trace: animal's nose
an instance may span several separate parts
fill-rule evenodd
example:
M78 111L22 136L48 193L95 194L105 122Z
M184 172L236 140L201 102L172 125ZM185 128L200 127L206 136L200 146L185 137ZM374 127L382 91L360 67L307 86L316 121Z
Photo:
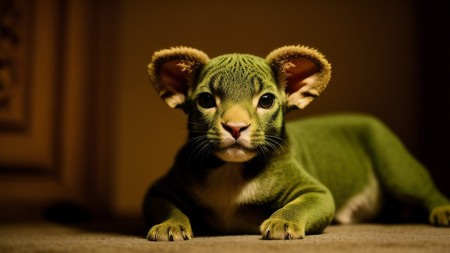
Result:
M224 122L226 123L222 123L223 128L232 135L233 138L238 139L240 136L241 132L248 128L250 125L246 123L242 122Z

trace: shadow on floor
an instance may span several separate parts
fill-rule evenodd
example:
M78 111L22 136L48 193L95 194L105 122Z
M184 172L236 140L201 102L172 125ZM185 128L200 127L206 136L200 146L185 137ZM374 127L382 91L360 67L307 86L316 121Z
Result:
M60 202L52 205L47 208L44 213L44 220L59 224L76 228L91 232L104 233L110 233L123 235L136 236L145 238L147 232L146 224L143 218L138 216L132 217L112 217L109 215L100 216L98 215L94 215L92 211L82 206L67 202Z

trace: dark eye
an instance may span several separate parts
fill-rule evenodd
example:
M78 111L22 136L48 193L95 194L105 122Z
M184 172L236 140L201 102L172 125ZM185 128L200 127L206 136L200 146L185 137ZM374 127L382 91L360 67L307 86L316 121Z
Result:
M206 108L212 108L216 106L215 98L212 94L204 92L204 93L199 94L198 99L198 103L201 107Z
M272 107L274 103L275 97L274 95L270 93L266 93L261 96L258 103L258 107L265 109L268 109Z

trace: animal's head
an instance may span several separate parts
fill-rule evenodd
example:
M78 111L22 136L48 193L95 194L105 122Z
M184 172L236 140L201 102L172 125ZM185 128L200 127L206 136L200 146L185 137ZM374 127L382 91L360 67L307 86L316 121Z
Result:
M322 54L311 48L300 46L288 46L274 50L265 59L251 55L241 54L232 54L224 55L211 59L204 53L193 48L179 47L159 51L155 53L148 67L150 79L159 95L173 108L182 108L189 116L189 126L190 140L195 147L193 152L211 152L224 161L237 162L247 161L258 155L268 155L273 151L279 149L283 145L284 123L284 114L291 109L303 109L324 90L331 77L331 67Z

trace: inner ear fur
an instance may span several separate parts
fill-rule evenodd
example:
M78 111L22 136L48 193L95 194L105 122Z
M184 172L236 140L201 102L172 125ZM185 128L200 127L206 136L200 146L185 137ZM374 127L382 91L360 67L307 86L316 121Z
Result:
M285 46L272 51L266 58L276 75L279 86L285 90L287 104L290 109L295 108L303 109L316 97L325 89L331 77L331 65L319 51L305 46Z
M193 48L185 47L173 47L173 48L161 50L154 53L148 67L148 72L150 80L157 92L171 108L179 108L183 106L186 100L186 97L192 89L196 77L199 70L209 61L209 57L201 51Z

